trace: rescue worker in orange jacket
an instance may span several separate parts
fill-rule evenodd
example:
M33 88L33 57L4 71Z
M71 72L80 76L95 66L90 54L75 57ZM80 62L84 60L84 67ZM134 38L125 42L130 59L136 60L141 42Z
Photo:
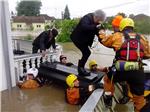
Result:
M23 82L19 83L18 84L19 87L23 89L32 89L40 87L40 85L37 80L36 78L38 74L38 69L34 68L29 68L31 69L28 69L26 74L26 78Z
M94 89L103 87L99 84L94 84L94 85L92 84L90 85L84 82L79 81L79 80L75 74L71 74L69 75L68 75L66 79L66 83L68 87L67 86L65 97L66 95L66 101L70 104L74 105L81 104L81 105L84 104L87 99Z
M138 34L133 31L134 27L134 22L132 19L128 18L125 18L121 20L119 27L119 28L121 32L120 34L119 32L109 36L106 36L105 32L104 31L100 31L99 33L100 35L99 36L101 40L101 43L106 46L114 49L116 53L116 54L113 65L109 68L109 72L107 74L104 78L104 91L105 89L104 96L104 102L109 105L106 106L110 107L112 105L112 101L111 103L113 93L114 91L114 87L112 83L115 82L119 82L126 81L128 84L130 88L131 93L133 94L133 98L132 99L134 103L135 111L136 112L140 112L140 111L144 106L146 102L145 103L144 94L144 73L142 67L142 62L141 64L142 59L146 58L150 58L150 47L148 41L144 36Z
M122 35L119 29L119 27L120 23L123 18L123 16L121 15L116 15L112 21L112 27L114 32L113 33L113 34L106 37L105 36L101 36L102 40L102 42L101 43L107 47L110 47L115 49L113 50L118 49L119 49L118 44L121 44L119 43L121 42L117 43L118 42L113 39L115 39L119 41L120 41L120 37ZM123 92L123 97L119 99L119 102L117 102L121 104L125 104L129 101L128 92L128 86L125 81L118 83L121 85ZM111 43L112 41L113 43L114 44ZM104 37L106 38L103 38Z

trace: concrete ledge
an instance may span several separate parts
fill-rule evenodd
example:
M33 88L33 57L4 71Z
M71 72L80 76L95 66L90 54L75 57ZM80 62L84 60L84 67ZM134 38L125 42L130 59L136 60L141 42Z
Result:
M103 89L96 89L90 96L85 103L81 108L79 111L80 112L93 112L97 104L100 99L100 97L101 97L103 93Z

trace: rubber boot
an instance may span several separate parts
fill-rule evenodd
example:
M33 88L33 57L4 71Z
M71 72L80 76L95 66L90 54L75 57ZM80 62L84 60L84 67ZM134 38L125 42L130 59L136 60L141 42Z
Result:
M104 92L103 97L104 103L106 108L111 108L112 104L112 95L106 95Z
M79 76L90 76L90 72L88 72L84 69L83 65L84 66L80 60L79 59L78 66L78 70Z
M119 98L119 103L121 104L125 104L129 102L130 98L128 96L128 86L126 82L120 82L120 84L122 87L123 92L123 96L120 100Z

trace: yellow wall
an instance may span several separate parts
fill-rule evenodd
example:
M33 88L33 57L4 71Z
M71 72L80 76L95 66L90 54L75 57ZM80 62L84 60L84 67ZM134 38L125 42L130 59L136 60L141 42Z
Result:
M41 30L45 30L45 26L47 25L51 25L49 26L53 25L53 22L49 21L44 22L46 23L32 23L32 26L30 23L30 25L28 25L25 23L13 23L12 21L11 26L13 30L31 30L31 25L33 28L34 31ZM21 24L21 28L20 26Z
M32 24L34 28L33 30L35 31L36 30L44 30L45 28L45 23L32 23Z
M12 29L17 30L22 30L26 29L26 24L24 23L12 23ZM20 27L20 25L21 25L21 26Z

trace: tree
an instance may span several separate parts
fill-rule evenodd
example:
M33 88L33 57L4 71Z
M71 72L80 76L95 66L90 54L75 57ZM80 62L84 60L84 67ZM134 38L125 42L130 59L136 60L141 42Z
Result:
M126 17L127 17L125 13L121 12L120 12L116 15L120 15L125 18Z
M134 14L130 14L129 17L130 18L134 19L132 18L134 18Z
M16 9L17 11L17 15L19 16L23 15L28 16L36 16L40 14L40 9L42 5L41 1L37 0L38 1L29 1L24 0L20 1L17 5Z
M79 19L65 20L67 19L63 20L59 21L61 22L56 21L57 25L57 28L59 28L60 32L57 38L57 41L60 42L70 42L71 41L70 36L70 35L78 23L79 21Z
M63 17L64 16L63 20L64 19L70 19L70 14L69 10L68 5L66 5L64 13Z

